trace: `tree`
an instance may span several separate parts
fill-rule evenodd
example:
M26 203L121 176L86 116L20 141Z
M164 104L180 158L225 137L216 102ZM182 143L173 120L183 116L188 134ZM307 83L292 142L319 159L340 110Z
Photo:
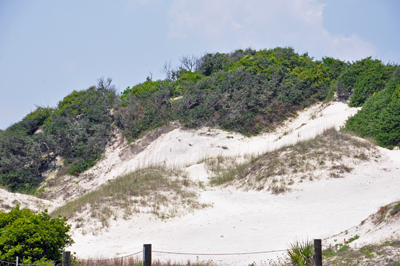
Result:
M17 255L21 261L28 260L34 262L40 260L60 260L62 256L62 252L64 248L74 243L74 242L68 233L71 227L67 222L67 218L52 218L46 210L42 212L33 212L28 209L21 209L18 204L8 213L0 212L0 260L15 262Z
M185 69L189 71L192 71L197 70L199 64L199 60L196 56L192 55L187 55L189 56L184 56L180 58L179 59L181 63L181 69Z

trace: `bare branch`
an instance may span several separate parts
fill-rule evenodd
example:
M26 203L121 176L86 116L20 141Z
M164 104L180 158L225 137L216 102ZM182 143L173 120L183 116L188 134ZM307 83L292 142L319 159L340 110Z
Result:
M189 56L184 56L180 58L179 59L182 65L181 66L182 69L186 69L187 70L192 71L196 70L198 63L199 59L196 56L192 55L187 55Z

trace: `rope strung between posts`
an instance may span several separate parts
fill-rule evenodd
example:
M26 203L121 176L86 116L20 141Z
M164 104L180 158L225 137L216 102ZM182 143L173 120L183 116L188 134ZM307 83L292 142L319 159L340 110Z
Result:
M158 251L151 251L154 253L174 254L179 255L202 255L213 256L232 255L243 255L262 254L269 253L282 252L287 251L287 249L283 249L285 250L277 250L265 251L253 252L235 253L218 253L220 254L212 253L192 253L176 252Z
M94 261L92 262L99 261L109 261L119 259L121 259L132 256L142 253L142 251L141 251L131 254L120 257L113 258L107 259L95 259L97 260L89 259L76 259L79 261Z

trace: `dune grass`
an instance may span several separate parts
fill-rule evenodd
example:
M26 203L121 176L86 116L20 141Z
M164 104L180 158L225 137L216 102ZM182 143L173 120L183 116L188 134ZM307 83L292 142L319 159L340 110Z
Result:
M123 218L128 218L133 212L147 212L152 213L161 218L166 218L174 216L178 213L178 208L185 207L194 209L204 207L197 200L197 194L195 189L198 185L189 180L186 172L162 167L150 167L133 172L110 181L96 189L74 200L69 202L55 210L52 214L54 217L60 215L69 218L75 217L75 221L84 223L83 218L79 218L78 214L86 211L90 213L90 217L98 219L104 226L108 226L108 222L111 217L117 218L123 209Z
M211 185L221 185L236 181L246 186L253 185L253 188L260 190L267 189L276 194L283 193L289 190L289 186L293 184L295 176L301 180L307 179L314 180L313 171L324 170L328 172L330 177L338 178L352 171L351 164L358 164L364 161L371 159L370 157L376 156L376 150L370 142L358 139L349 134L337 131L332 128L325 131L320 135L311 140L298 142L297 144L286 146L274 151L268 152L258 156L251 156L246 163L237 163L221 158L210 159L205 161L206 165L214 174L210 181Z
M391 241L387 241L381 244L369 245L364 246L358 249L352 249L349 245L337 244L326 249L323 252L324 265L369 265L384 265L391 266L400 265L400 240L393 240Z

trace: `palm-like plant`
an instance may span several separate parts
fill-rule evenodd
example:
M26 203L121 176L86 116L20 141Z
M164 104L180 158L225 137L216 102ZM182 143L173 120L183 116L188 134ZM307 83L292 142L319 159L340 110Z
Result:
M290 244L290 248L288 249L287 254L292 264L292 265L301 266L311 265L311 261L313 256L314 246L314 244L309 239L302 241L294 241L296 242Z

